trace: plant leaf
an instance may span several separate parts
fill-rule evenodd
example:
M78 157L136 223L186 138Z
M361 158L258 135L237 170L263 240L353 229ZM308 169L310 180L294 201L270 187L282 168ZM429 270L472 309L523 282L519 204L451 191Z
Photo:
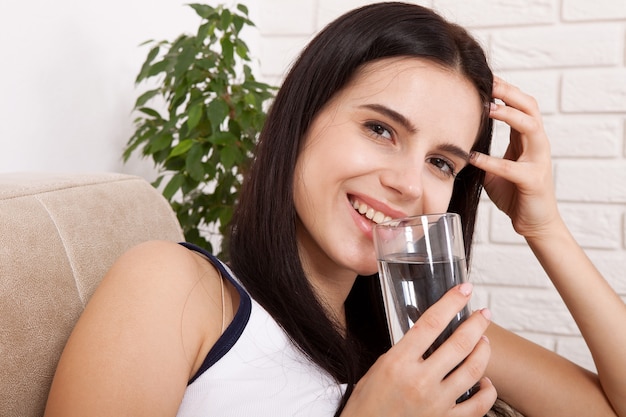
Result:
M247 16L249 15L249 13L248 9L245 5L241 4L237 4L236 7L236 8Z
M195 142L191 139L185 139L176 145L172 150L169 155L170 158L173 157L186 153L192 146Z
M227 146L229 147L225 147L221 150L220 159L226 170L230 170L235 164L239 156L236 148L232 146Z
M229 108L227 103L223 99L216 98L215 100L211 101L207 107L207 116L210 120L213 132L216 132L229 114Z
M248 51L249 51L247 46L242 40L238 39L236 41L235 48L237 55L244 60L248 61L249 60Z
M173 139L171 134L162 132L160 132L157 136L150 139L149 144L147 148L147 152L151 153L155 153L164 149L171 145Z
M156 110L146 107L142 107L137 110L152 117L159 120L163 120L161 116Z
M160 89L154 89L146 92L139 96L135 103L135 108L139 108L143 106L148 101L152 98L160 93Z
M135 81L137 83L144 79L147 75L151 66L152 62L158 54L160 50L160 45L157 45L150 50Z
M215 8L205 4L201 4L195 3L193 4L189 4L190 7L194 9L199 16L205 19L207 19L215 10Z
M205 173L202 161L203 156L204 156L202 147L200 143L195 142L187 154L185 162L185 166L186 170L193 179L199 182L204 181Z
M210 143L220 147L225 146L232 146L233 143L237 141L238 138L231 132L216 132L208 139Z
M182 75L185 72L189 69L195 60L196 52L195 48L192 42L185 42L182 50L177 58L174 68L174 78L179 79Z
M222 38L220 42L222 50L222 57L225 65L230 66L234 65L234 49L233 44L231 40L227 38Z
M238 15L233 15L233 25L235 29L235 33L238 34L239 34L245 23L245 19L242 17Z
M170 201L176 192L180 189L184 182L184 177L182 173L176 173L170 180L165 187L162 193L167 200Z
M221 24L221 28L223 31L227 31L230 24L231 24L232 20L232 14L228 9L224 9L222 12L220 23Z
M151 66L148 71L144 78L149 78L154 76L162 72L166 72L168 67L169 63L166 59L159 61Z
M190 107L188 111L188 115L187 124L189 130L193 130L199 123L203 115L204 107L202 102L198 102Z

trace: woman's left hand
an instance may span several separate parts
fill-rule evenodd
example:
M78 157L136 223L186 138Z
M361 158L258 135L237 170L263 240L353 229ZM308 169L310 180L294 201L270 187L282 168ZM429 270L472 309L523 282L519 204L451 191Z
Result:
M526 415L569 415L626 416L626 333L617 331L626 320L626 305L594 266L567 228L559 213L554 189L549 141L545 133L537 103L533 98L500 79L495 79L493 96L504 103L492 106L490 117L508 124L511 128L510 142L503 158L479 154L474 155L469 162L486 172L484 188L496 205L509 216L516 231L523 235L575 320L594 360L597 376L550 352L522 342L500 330L494 326L487 332L491 342L491 355L487 375L494 381L501 396ZM541 383L537 383L537 373L542 373ZM511 363L519 364L519 369L512 369Z
M560 220L554 189L549 141L543 127L540 111L534 98L524 93L517 88L496 77L494 81L493 97L500 100L505 104L491 104L490 117L508 124L511 128L510 142L503 158L495 157L479 153L472 154L471 163L486 172L485 189L495 205L509 216L516 231L527 238L538 236L549 232L551 225Z

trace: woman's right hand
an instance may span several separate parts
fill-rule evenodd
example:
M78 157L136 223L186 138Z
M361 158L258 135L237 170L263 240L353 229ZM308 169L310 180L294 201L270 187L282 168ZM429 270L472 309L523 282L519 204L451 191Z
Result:
M490 313L487 309L475 312L455 331L451 337L425 360L422 356L457 313L468 303L472 289L471 284L464 284L449 290L438 302L428 309L398 343L381 356L357 384L343 411L341 416L432 417L462 417L484 416L496 400L496 390L489 380L483 377L490 355L489 341L483 335L490 322ZM480 390L466 401L456 404L456 400L480 379Z

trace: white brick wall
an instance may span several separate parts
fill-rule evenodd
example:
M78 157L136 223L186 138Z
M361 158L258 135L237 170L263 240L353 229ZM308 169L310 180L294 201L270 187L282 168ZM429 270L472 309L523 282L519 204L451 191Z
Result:
M469 27L485 47L495 72L536 97L544 113L546 130L551 137L557 195L562 212L573 233L614 288L626 300L626 141L626 0L428 0L415 3L433 7L450 19ZM496 322L591 369L593 364L576 327L545 274L522 239L513 231L509 220L485 199L480 212L471 277L478 285L472 304L474 308L487 305L492 309ZM278 84L285 70L314 32L344 11L370 2L358 0L259 0L259 14L253 17L260 31L259 51L252 51L259 59L263 78ZM500 153L505 149L508 129L498 125L493 152Z

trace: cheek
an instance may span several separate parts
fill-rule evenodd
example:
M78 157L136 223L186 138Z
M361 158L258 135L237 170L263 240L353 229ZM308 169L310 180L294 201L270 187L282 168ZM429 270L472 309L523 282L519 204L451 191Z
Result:
M439 181L431 181L425 185L424 196L424 201L423 212L426 214L442 213L447 211L452 196L453 188L453 183L447 184L443 184Z

